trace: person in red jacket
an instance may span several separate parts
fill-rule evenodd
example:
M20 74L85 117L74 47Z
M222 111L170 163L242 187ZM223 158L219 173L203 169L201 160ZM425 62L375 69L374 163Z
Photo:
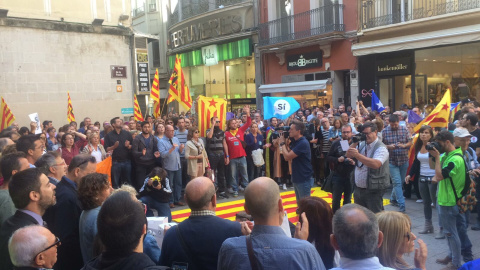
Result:
M238 189L243 190L248 184L248 179L244 136L245 131L250 127L251 123L250 110L250 106L246 105L243 109L243 111L247 116L247 122L240 128L235 118L231 119L227 122L227 130L225 133L224 146L225 160L225 164L230 166L230 170L232 182L230 183L231 189L228 190L236 197L238 196ZM237 179L240 174L241 179Z

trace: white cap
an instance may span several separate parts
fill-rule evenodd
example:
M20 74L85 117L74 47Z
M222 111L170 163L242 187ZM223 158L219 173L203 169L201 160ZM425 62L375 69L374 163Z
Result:
M453 132L454 137L461 137L459 138L468 137L472 137L472 136L467 129L466 129L462 127L458 127L460 128L456 128Z

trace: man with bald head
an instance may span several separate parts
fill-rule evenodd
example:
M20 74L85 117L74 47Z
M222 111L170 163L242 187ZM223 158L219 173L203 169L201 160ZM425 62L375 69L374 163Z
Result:
M265 177L261 177L252 181L247 187L245 191L245 211L253 218L255 225L250 235L245 237L238 237L227 239L223 244L220 250L219 256L218 269L253 269L256 263L258 269L262 269L268 266L269 269L325 269L323 262L317 251L313 245L307 241L288 237L280 226L284 218L284 210L282 200L279 193L278 184L272 179ZM296 230L296 237L304 239L308 236L308 220L303 212L300 219L304 222L298 222Z
M175 268L182 265L188 264L188 269L217 269L218 254L222 243L228 238L242 235L241 223L233 222L216 216L215 212L217 200L214 185L211 180L205 177L199 177L190 181L186 186L184 199L191 210L190 217L182 222L178 225L168 230L164 238L162 246L160 260L159 264Z
M339 209L335 214L333 220L333 233L330 237L331 244L341 255L339 268L333 268L332 270L363 269L394 270L391 268L382 266L376 256L377 249L380 247L383 241L383 234L379 229L378 221L374 213L368 209L357 204L348 204Z

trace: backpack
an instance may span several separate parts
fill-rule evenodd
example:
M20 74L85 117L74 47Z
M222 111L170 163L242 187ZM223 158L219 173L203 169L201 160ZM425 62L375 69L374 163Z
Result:
M450 176L450 178L449 178L456 200L460 213L464 213L468 211L468 210L472 210L477 201L475 197L476 192L475 185L474 181L471 180L468 172L468 168L463 155L456 153L458 154L454 154L454 155L462 157L463 161L464 161L465 171L465 178L464 187L461 192L461 196L462 197L458 198L456 189Z

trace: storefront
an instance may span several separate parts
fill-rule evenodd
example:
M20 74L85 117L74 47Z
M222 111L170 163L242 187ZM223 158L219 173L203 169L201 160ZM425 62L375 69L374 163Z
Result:
M200 95L211 97L228 99L228 108L242 106L242 100L248 105L251 99L256 99L255 74L255 65L252 40L253 14L251 5L225 7L221 12L216 11L211 14L204 14L196 19L178 23L170 29L169 52L169 67L173 69L176 53L181 57L185 79L189 87L193 101Z
M349 105L351 104L351 87L355 88L355 94L357 85L351 83L351 75L356 73L355 69L355 59L350 50L351 42L344 40L339 40L323 45L313 45L272 53L265 50L262 58L265 71L265 83L259 87L259 92L264 96L288 96L293 97L301 104L305 107L323 106L327 104L331 106L337 106L342 103Z
M457 102L467 98L480 98L480 42L469 43L396 52L359 56L360 94L362 99L366 105L370 107L370 90L374 89L384 105L389 105L394 110L398 110L402 104L406 104L410 107L415 106L423 108L429 104L434 104L438 103L447 89L452 91L452 102Z

